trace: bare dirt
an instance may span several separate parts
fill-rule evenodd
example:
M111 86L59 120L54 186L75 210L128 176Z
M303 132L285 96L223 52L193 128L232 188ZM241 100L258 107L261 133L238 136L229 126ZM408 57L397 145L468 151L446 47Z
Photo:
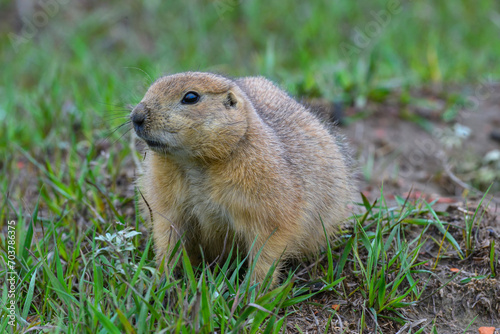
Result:
M425 286L425 291L417 304L400 311L400 315L408 320L404 325L390 319L391 314L382 314L378 319L379 328L375 324L375 319L366 313L368 327L362 332L403 333L415 332L424 327L423 333L429 333L434 324L438 333L478 333L479 326L494 327L500 334L500 283L498 279L500 259L500 164L495 165L485 160L485 156L499 150L498 132L500 128L500 94L489 94L483 99L469 98L465 108L458 108L457 116L451 122L445 122L442 117L446 102L439 92L433 90L413 93L424 106L402 105L396 95L385 102L368 104L364 109L344 107L344 116L358 118L361 112L366 116L340 128L355 149L360 166L360 191L371 201L379 198L381 186L389 205L395 203L394 196L409 197L410 202L422 198L429 202L437 200L433 209L449 213L444 219L451 224L449 231L457 240L463 240L465 217L471 217L488 187L492 183L491 188L479 211L484 214L480 225L473 229L476 239L474 252L462 260L452 248L440 251L435 242L427 242L421 250L419 261L429 260L425 270L431 271L433 275L421 275L419 289ZM359 333L362 329L358 326L363 308L363 297L357 293L353 293L348 300L339 300L339 296L325 293L299 307L288 323L288 332L323 333L328 325L330 333ZM491 278L490 255L492 242L497 255L496 278ZM456 122L470 131L466 138L456 138L462 128L453 131ZM322 114L331 115L335 107L319 103ZM439 241L443 237L437 230L429 229L427 235ZM493 179L483 178L481 172L493 172ZM338 307L338 312L330 319L331 309ZM487 87L486 92L498 91L497 87ZM356 286L355 282L348 278L349 284ZM465 250L465 244L461 241L460 247ZM441 258L434 268L435 259Z

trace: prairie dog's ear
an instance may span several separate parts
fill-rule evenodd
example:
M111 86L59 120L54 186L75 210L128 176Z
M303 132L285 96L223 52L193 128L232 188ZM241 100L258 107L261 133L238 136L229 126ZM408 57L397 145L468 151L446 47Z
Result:
M231 91L230 91L226 93L226 95L225 99L223 103L224 105L227 109L232 108L236 108L237 104L238 104L238 100L235 94Z

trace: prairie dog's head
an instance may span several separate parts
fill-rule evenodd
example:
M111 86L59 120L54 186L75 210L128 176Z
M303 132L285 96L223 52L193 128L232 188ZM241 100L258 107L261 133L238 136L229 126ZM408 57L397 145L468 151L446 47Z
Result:
M231 80L221 76L209 73L193 72L188 72L162 77L152 84L141 101L132 111L131 118L136 134L146 142L150 149L158 153L183 157L195 157L213 159L222 159L232 152L247 130L247 114L246 109L250 103L239 87Z

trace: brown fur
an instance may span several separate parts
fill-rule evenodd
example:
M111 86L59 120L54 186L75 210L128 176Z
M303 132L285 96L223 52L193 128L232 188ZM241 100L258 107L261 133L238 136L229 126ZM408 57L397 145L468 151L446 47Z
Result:
M131 113L145 113L144 130L140 137L160 145L151 145L144 162L144 174L138 179L139 187L148 205L141 200L144 218L150 220L150 208L153 216L152 228L158 260L168 258L172 248L180 237L194 263L200 260L200 246L208 260L227 253L234 238L240 250L253 256L262 248L262 252L257 261L254 274L255 280L262 281L270 268L278 260L318 251L326 242L321 219L329 236L334 235L340 223L349 214L346 206L352 199L354 191L350 161L339 138L305 108L265 78L259 77L241 78L234 80L210 73L188 72L160 78L150 87L140 105ZM189 91L199 92L201 100L192 105L181 104L182 97ZM279 269L272 279L277 282ZM226 241L226 253L221 254Z

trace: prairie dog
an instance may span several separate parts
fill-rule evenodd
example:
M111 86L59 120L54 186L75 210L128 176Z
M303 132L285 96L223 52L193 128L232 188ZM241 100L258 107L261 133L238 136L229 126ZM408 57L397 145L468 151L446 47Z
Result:
M249 254L253 262L258 251L263 248L256 261L253 279L262 281L273 264L279 265L273 276L273 284L278 282L280 260L318 251L326 242L323 224L329 237L333 236L348 213L347 204L352 201L356 188L353 182L351 161L342 140L308 110L264 77L250 77L231 79L211 73L185 72L160 78L150 86L143 99L133 110L130 116L136 133L149 147L144 162L144 173L138 178L138 185L147 203L141 199L142 216L151 223L158 263L168 259L174 246L180 238L194 265L201 260L200 248L208 261L226 255L234 241L241 253Z

